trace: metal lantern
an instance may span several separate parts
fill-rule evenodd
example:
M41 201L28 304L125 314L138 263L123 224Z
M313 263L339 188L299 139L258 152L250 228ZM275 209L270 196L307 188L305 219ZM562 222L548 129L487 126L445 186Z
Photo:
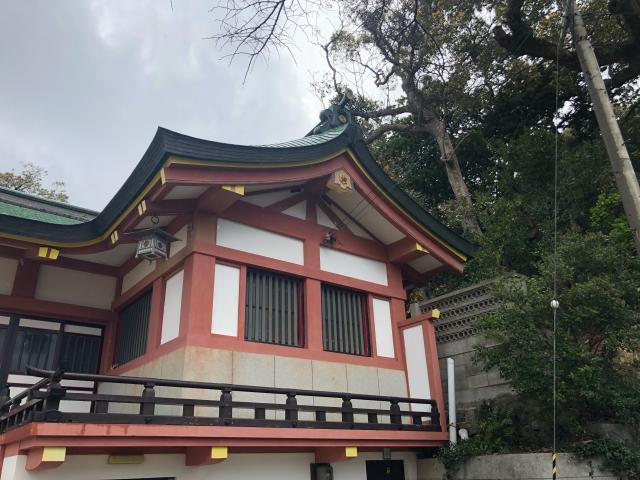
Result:
M141 257L150 261L167 258L168 243L173 241L180 240L158 227L146 229L138 230L129 234L138 240L135 258Z

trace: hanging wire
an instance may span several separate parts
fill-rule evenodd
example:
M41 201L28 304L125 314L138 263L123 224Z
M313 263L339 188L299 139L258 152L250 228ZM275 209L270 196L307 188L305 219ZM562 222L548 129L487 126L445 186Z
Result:
M552 479L555 480L557 475L557 343L556 339L557 333L557 312L559 307L559 303L557 299L557 255L558 194L559 146L560 114L559 96L560 97L559 77L560 73L560 51L566 34L566 30L569 20L568 16L569 4L572 0L567 0L563 3L560 1L562 25L557 43L556 54L555 89L555 105L556 117L554 123L555 130L554 147L554 197L553 220L553 293L550 307L551 306L553 315L552 360L553 382L552 405L553 412L552 427L553 431L552 446Z

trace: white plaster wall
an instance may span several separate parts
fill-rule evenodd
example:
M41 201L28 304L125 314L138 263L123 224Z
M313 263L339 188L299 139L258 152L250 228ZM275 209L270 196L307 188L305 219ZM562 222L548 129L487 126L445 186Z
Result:
M240 269L222 264L215 264L213 300L212 316L211 333L236 337L238 328L239 293L240 281Z
M280 201L295 195L288 190L279 191L246 196L242 198L242 201L255 205L262 207L266 207Z
M165 289L161 338L160 344L163 344L178 337L179 333L182 292L183 287L184 271L180 270L168 279L165 284Z
M8 258L0 257L0 294L6 295L10 295L12 291L16 272L18 264L18 260Z
M42 265L39 270L38 278L35 295L37 299L85 306L106 309L110 309L116 291L116 277L109 276L75 270L46 265Z
M370 198L365 198L356 192L347 195L333 191L327 193L333 202L339 205L347 212L351 212L358 211L357 220L360 224L374 235L381 241L388 245L405 237L403 233L374 208L363 208L361 204L371 204Z
M323 226L325 226L334 229L338 227L335 224L326 214L320 207L316 205L316 215L317 223Z
M376 240L358 225L351 220L346 216L344 212L338 209L335 205L328 206L335 215L339 218L343 225L346 225L348 230L355 235L372 240Z
M375 330L376 344L376 352L378 356L385 357L394 358L395 354L393 340L392 325L390 303L389 301L375 298L373 300L373 313Z
M297 264L302 265L304 262L303 241L293 238L242 224L219 218L217 222L217 230L216 243L221 246Z
M143 463L130 465L109 465L107 455L68 455L64 463L55 469L31 472L25 471L26 455L7 457L3 464L1 480L91 480L157 478L175 477L176 480L203 480L213 478L228 480L245 480L250 479L273 480L306 480L310 478L310 464L314 462L314 453L304 453L230 454L227 460L215 465L193 466L184 466L184 454L145 454ZM379 460L383 458L380 452L366 452L351 460L333 463L334 480L366 480L366 460ZM415 455L411 453L394 453L392 458L404 461L406 480L417 480L417 471Z
M304 200L282 211L281 213L298 218L304 220L306 219L307 202L308 201Z
M430 399L430 391L426 355L422 325L414 326L403 331L409 389L409 394L411 398L422 399ZM430 406L422 404L412 404L412 409L416 411L430 411Z
M188 225L185 225L173 235L175 237L179 239L177 241L171 242L169 252L169 259L175 255L184 248L186 247L187 241L188 229Z
M124 293L149 274L155 269L156 263L155 261L151 262L143 260L126 274L122 277L122 283L121 294Z
M387 270L385 263L369 259L341 251L326 247L320 247L320 265L322 270L382 285L388 285Z

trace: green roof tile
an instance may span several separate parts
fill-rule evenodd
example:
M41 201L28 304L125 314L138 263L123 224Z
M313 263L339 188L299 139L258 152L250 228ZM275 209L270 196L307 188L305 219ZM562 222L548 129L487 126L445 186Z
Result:
M331 140L343 133L347 126L347 124L331 129L319 134L311 135L298 139L275 144L261 145L262 147L273 148L285 148L309 146L322 144Z
M82 221L50 213L8 203L0 202L0 214L8 215L20 218L39 221L48 223L64 225L69 225L83 223Z

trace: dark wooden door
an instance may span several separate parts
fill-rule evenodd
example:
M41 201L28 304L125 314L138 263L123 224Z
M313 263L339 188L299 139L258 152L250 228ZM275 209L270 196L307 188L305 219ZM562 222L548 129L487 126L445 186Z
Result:
M405 480L404 469L404 465L402 460L373 460L371 461L366 461L366 476L367 480Z

